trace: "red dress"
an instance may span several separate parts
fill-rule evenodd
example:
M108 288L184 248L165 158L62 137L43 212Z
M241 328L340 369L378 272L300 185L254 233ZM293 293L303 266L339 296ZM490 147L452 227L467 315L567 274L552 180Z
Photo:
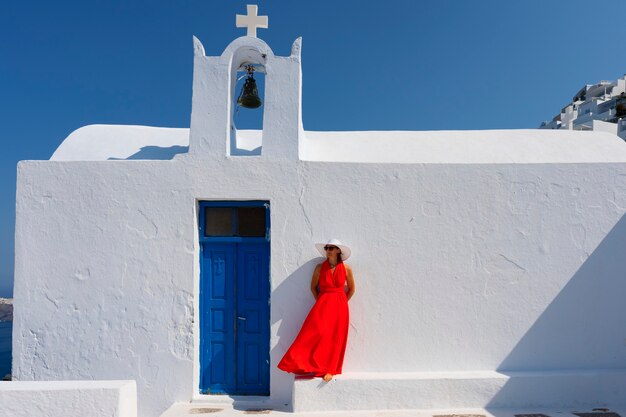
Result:
M341 374L348 333L349 319L349 311L346 293L344 288L346 280L346 271L343 263L338 263L333 272L326 260L321 266L319 282L319 295L314 305L306 318L298 335L278 365L281 370L298 374L313 374L317 376L322 376L328 373L335 375Z

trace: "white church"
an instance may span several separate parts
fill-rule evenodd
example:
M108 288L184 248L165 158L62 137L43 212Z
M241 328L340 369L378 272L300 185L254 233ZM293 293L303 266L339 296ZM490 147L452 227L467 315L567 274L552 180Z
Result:
M248 16L249 34L231 41L220 56L206 56L201 42L194 38L193 100L190 129L95 125L79 128L64 140L49 160L18 163L12 381L0 386L0 414L42 402L51 410L64 398L75 402L63 415L145 417L188 415L196 410L272 410L280 412L367 410L482 410L495 416L502 410L561 410L626 409L626 143L612 133L563 130L416 131L313 132L303 129L301 39L295 39L289 56L277 56L254 32L264 21ZM343 373L327 384L318 379L298 379L275 368L314 302L308 287L313 269L321 260L313 244L336 237L351 247L357 292L350 302L350 329ZM237 100L236 81L250 65L265 77L262 130L237 130L232 120ZM91 403L91 411L80 411L83 403Z

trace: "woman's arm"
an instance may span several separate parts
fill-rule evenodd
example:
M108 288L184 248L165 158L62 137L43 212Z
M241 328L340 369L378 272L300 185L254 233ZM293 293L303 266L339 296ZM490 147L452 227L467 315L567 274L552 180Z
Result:
M315 299L316 301L320 293L319 292L318 287L320 274L321 266L321 264L318 264L315 269L311 280L311 292L312 292Z
M352 268L346 264L345 263L346 271L346 280L348 288L347 297L349 301L354 294L355 292L355 285L353 275Z

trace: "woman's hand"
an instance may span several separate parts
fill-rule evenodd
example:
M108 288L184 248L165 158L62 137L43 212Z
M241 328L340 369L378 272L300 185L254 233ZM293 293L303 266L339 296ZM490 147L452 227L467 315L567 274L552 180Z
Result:
M353 274L352 269L350 266L344 263L344 265L346 269L346 280L348 288L348 291L346 295L349 302L350 298L351 299L355 292L355 286Z

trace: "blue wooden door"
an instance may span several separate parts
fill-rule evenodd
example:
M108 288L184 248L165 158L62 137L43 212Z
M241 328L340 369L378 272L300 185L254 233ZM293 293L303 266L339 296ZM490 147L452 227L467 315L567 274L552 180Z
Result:
M230 236L208 236L202 229L206 223L207 228L214 227L222 234L227 233L219 226L210 224L213 211L207 210L200 215L202 256L201 263L200 328L200 388L203 393L219 393L245 395L269 395L269 306L270 294L269 271L269 230L265 237L235 236L239 229L245 234L245 228L237 228L236 223L249 221L244 218L246 212L230 207L226 211L217 203L204 203L211 207L218 205L219 210L215 210L215 216L225 221L232 209L233 231ZM267 222L269 225L269 213L267 213Z

